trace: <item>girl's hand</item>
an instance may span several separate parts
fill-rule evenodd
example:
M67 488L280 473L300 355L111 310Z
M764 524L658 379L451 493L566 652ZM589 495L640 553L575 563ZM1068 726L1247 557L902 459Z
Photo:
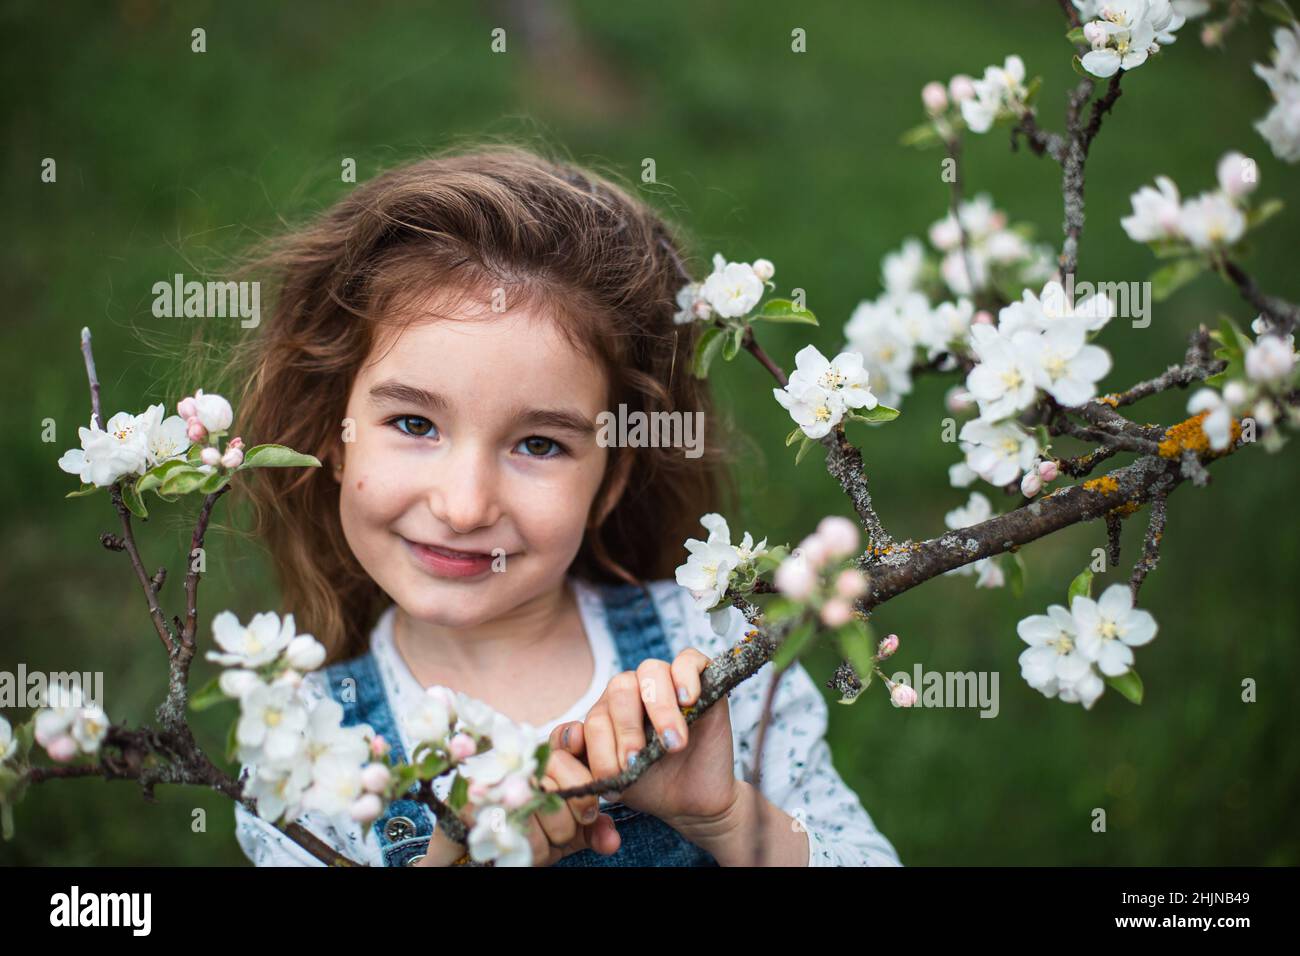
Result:
M584 757L592 779L612 777L628 766L629 757L647 746L644 725L647 715L669 753L650 766L640 778L617 797L629 807L652 814L679 831L725 819L736 805L742 788L734 776L732 735L727 698L717 701L688 729L680 708L699 700L700 674L711 661L697 649L687 648L672 663L648 658L635 670L616 675L583 721L559 725L555 731L570 730L564 749L575 756Z
M569 798L560 809L550 814L535 813L530 817L528 837L535 866L549 866L566 856L584 849L591 849L603 855L609 855L617 851L621 841L611 817L599 812L598 795ZM551 736L551 749L541 787L547 791L581 786L595 779L582 760L559 748L560 727ZM424 858L416 866L449 866L464 855L466 847L452 841L439 827L432 836ZM474 823L473 807L465 807L460 816L471 829Z

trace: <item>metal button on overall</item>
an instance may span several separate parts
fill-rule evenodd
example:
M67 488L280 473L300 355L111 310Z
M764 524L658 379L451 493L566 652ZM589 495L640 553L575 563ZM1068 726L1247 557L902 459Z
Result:
M388 821L385 827L385 836L391 842L397 842L412 836L416 829L415 823L409 818L404 816L395 816Z

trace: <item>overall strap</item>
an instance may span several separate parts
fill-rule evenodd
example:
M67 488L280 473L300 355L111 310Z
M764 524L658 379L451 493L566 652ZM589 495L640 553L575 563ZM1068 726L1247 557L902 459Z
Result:
M400 735L385 692L384 684L373 654L368 652L353 659L336 663L325 670L324 675L330 694L343 708L342 726L367 723L389 743L394 763L407 763ZM411 865L423 856L434 830L434 822L426 804L410 799L399 799L393 801L371 827L379 842L385 866ZM418 784L413 784L409 793L418 792Z
M647 590L641 586L625 583L615 584L603 583L598 586L603 598L607 622L622 669L634 670L646 659L672 660L672 654L653 600Z

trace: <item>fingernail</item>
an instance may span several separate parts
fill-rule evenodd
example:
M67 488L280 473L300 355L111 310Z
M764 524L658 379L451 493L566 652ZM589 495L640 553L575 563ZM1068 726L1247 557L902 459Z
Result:
M562 734L561 741L563 747L566 748L569 746L569 738L572 727L566 727Z
M634 762L639 754L639 750L633 750L628 753L626 759L628 766L631 766Z
M677 732L673 729L667 729L663 735L664 742L668 750L675 750L680 742L680 738Z
M583 815L583 822L587 824L594 823L600 813L598 807L592 807Z
M684 687L678 687L677 692L678 701L685 704L689 698L689 691Z

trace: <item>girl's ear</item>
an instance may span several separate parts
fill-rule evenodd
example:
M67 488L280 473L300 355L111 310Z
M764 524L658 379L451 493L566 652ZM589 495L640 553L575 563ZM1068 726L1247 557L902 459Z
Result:
M620 500L629 480L634 453L627 449L621 449L621 453L615 463L612 479L591 527L599 527L605 520Z

